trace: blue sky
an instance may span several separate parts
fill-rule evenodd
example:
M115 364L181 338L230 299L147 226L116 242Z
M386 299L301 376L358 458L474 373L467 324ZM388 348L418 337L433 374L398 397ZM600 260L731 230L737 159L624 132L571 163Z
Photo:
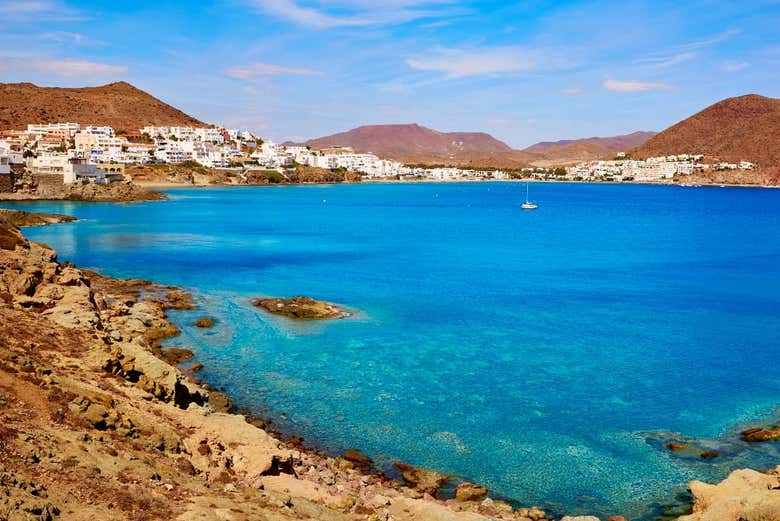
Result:
M780 0L730 1L571 1L341 0L210 0L185 2L138 0L0 0L0 81L31 81L39 85L82 86L125 80L206 121L250 129L277 140L299 140L341 131L363 124L416 122L442 131L475 130L488 132L517 148L539 141L662 129L722 98L754 92L780 98Z

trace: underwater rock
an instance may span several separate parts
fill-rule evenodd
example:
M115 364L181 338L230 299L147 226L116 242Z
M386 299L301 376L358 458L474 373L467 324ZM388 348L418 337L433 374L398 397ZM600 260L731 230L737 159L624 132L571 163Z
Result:
M347 312L336 305L328 302L320 301L304 296L295 296L289 299L281 298L256 298L252 300L252 304L269 312L297 319L334 319L343 318L349 316Z

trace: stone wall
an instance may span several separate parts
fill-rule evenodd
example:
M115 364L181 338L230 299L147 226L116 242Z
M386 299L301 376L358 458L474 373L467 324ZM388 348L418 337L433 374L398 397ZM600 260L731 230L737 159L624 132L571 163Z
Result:
M33 174L32 177L36 185L40 188L62 188L64 184L64 178L63 174Z

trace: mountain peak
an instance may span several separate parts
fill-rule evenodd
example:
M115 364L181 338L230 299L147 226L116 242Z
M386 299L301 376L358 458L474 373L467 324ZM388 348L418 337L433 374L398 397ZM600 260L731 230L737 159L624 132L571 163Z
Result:
M756 94L748 94L721 100L688 118L670 127L633 151L633 156L642 157L687 153L691 154L700 153L720 160L733 162L745 160L767 166L780 166L780 99L772 98Z

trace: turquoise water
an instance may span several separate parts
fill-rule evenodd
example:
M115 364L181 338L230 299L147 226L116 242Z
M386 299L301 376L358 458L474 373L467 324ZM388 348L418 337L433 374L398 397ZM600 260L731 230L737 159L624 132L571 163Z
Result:
M204 378L225 388L244 407L265 412L281 430L299 433L311 444L335 451L357 446L384 466L398 459L483 483L497 494L526 503L540 503L557 511L652 516L654 502L664 501L692 478L717 479L740 465L767 467L780 462L778 443L749 448L731 439L741 423L770 419L780 401L780 190L573 184L533 184L532 195L540 210L520 212L525 187L512 183L471 183L264 187L169 190L169 202L127 204L31 203L15 207L73 214L82 219L79 223L25 230L28 236L57 248L61 258L114 275L148 278L195 289L202 311L175 314L185 333L170 343L193 348L206 367ZM354 308L355 318L327 323L295 323L258 312L248 304L253 296L306 294ZM711 461L675 456L662 447L662 432L681 432L721 451L723 456ZM203 331L189 326L202 313L218 317L216 328Z

